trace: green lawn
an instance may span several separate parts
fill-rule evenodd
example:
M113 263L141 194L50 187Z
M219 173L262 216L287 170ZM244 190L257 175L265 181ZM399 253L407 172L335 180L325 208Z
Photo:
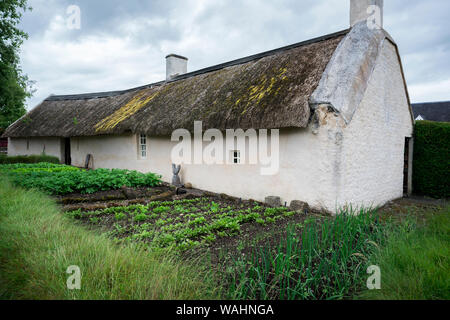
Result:
M379 265L381 272L381 290L367 291L360 295L363 299L391 299L411 300L450 299L450 208L447 207L437 211L427 211L420 218L411 214L388 234L386 244L377 251L370 259L373 264Z

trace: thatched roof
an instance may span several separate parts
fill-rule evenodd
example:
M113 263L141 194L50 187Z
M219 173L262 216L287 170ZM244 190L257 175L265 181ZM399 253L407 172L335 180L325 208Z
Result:
M4 136L13 137L38 136L56 136L61 137L109 134L120 134L126 132L137 132L152 135L170 135L174 129L182 128L193 130L194 121L203 121L204 128L216 128L222 130L231 128L254 129L268 128L306 127L310 117L309 98L317 86L326 67L337 46L348 30L249 57L179 76L172 80L123 91L79 95L51 96L7 129Z

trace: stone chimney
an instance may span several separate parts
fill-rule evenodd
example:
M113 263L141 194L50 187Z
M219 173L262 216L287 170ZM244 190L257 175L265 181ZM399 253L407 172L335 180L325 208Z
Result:
M383 28L383 0L350 0L350 26L353 27L357 23L363 21L368 21L368 27L373 26L379 28Z
M170 80L175 77L179 75L181 75L187 73L187 63L188 59L182 56L181 56L174 54L169 54L166 58L166 80Z

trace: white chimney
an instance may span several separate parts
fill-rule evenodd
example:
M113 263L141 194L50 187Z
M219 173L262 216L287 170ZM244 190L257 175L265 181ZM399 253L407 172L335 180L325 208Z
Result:
M170 80L175 77L179 75L181 75L187 73L187 63L188 59L185 57L174 54L169 54L166 58L166 80Z
M367 21L369 26L376 26L379 28L383 28L383 0L350 0L350 26L353 27L357 23L361 21Z

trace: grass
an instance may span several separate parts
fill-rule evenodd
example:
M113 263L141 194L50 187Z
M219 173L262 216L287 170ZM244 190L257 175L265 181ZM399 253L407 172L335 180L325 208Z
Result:
M225 296L232 299L322 299L361 299L422 300L450 299L450 207L435 209L438 207L419 208L412 206L406 208L407 213L393 215L391 211L385 212L381 210L363 210L356 216L347 211L342 212L333 218L309 218L304 223L290 227L282 239L276 243L265 246L252 246L250 253L244 253L236 259L225 261L223 267ZM368 290L366 286L367 274L367 267L372 265L379 266L381 271L381 290Z
M413 300L450 299L450 206L435 212L429 211L423 223L416 217L410 216L401 223L399 227L391 231L387 238L387 243L376 252L370 259L372 263L380 266L381 272L381 290L367 291L361 294L360 298L366 299Z
M368 265L367 259L383 239L383 228L373 210L361 210L357 216L352 212L342 212L334 218L318 218L306 220L304 224L290 227L284 239L276 246L254 248L249 255L245 255L234 261L232 266L225 266L226 282L228 284L228 297L234 299L286 299L290 300L303 299L339 299L348 298L358 290L364 282L365 272Z
M0 299L201 299L217 297L217 285L213 284L209 273L198 264L194 268L192 263L181 262L167 251L148 251L142 246L129 244L118 246L105 236L77 225L61 214L54 201L37 190L25 190L13 186L5 177L0 174ZM66 269L72 265L80 266L82 275L81 290L67 290L66 283L68 276Z

